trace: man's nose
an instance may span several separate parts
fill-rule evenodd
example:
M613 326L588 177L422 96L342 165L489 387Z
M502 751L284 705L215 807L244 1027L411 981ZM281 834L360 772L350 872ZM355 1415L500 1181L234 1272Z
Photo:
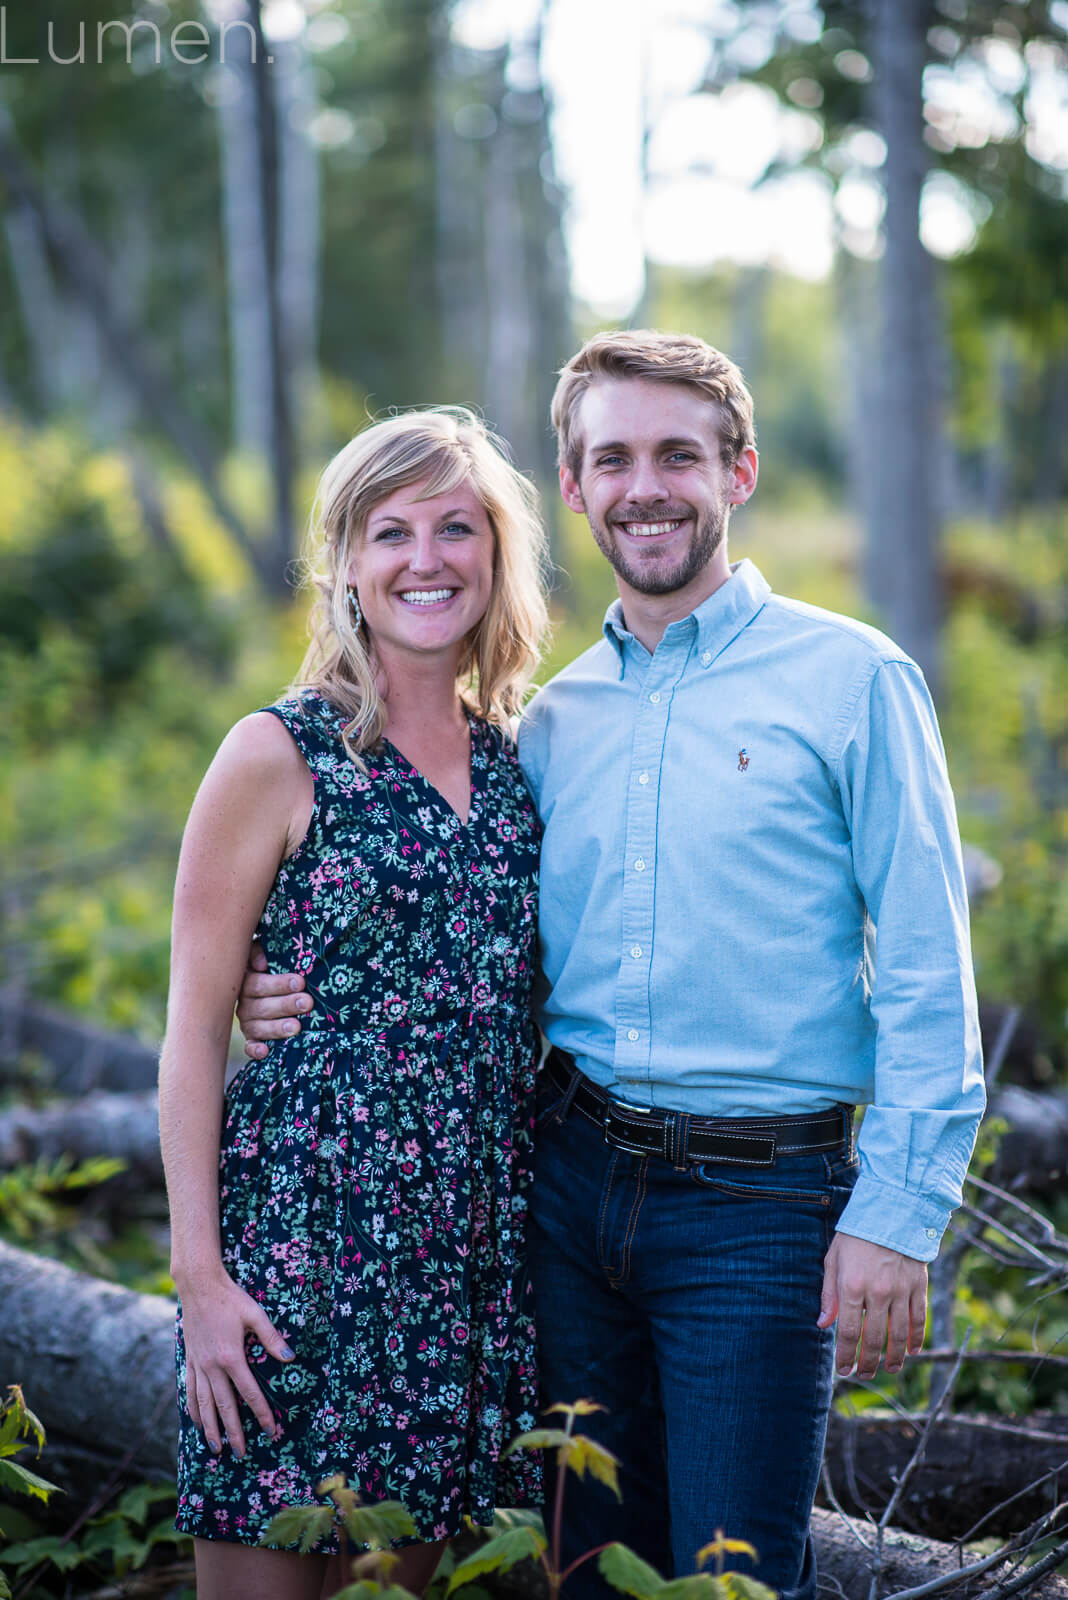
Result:
M655 501L670 498L661 464L652 459L643 460L639 458L633 464L628 478L627 487L628 497L636 501Z

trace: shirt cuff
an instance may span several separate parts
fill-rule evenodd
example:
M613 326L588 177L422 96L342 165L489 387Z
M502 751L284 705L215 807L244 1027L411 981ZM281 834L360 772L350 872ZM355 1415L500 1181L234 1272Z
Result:
M837 1226L838 1231L896 1251L914 1259L927 1262L935 1258L952 1213L922 1195L887 1184L862 1171Z

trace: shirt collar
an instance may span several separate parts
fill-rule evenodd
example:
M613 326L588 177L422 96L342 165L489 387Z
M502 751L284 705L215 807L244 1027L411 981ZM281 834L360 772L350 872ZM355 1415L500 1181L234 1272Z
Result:
M756 616L771 593L770 587L756 566L748 558L732 564L730 578L705 600L687 617L670 624L664 634L696 626L698 655L704 665L709 665ZM621 600L617 598L609 607L604 618L603 634L618 654L622 671L625 643L635 639L625 625Z

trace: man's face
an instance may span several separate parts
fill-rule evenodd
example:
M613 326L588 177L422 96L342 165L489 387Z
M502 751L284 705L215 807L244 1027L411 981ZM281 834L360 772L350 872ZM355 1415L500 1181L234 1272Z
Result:
M622 585L643 595L664 595L695 588L709 593L730 575L724 536L731 505L747 500L757 477L755 452L745 450L733 470L724 466L721 457L717 408L707 398L684 384L637 378L600 378L593 381L580 403L577 422L582 444L582 462L577 478L565 467L560 472L563 497L572 510L585 511L597 544L613 566Z

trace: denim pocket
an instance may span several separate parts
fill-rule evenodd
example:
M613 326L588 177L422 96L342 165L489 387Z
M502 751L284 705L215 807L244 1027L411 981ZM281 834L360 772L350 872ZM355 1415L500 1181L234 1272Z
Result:
M831 1208L833 1184L822 1156L815 1154L780 1157L774 1166L767 1168L746 1167L712 1161L694 1165L690 1170L694 1180L698 1185L741 1200L810 1205L823 1210Z

